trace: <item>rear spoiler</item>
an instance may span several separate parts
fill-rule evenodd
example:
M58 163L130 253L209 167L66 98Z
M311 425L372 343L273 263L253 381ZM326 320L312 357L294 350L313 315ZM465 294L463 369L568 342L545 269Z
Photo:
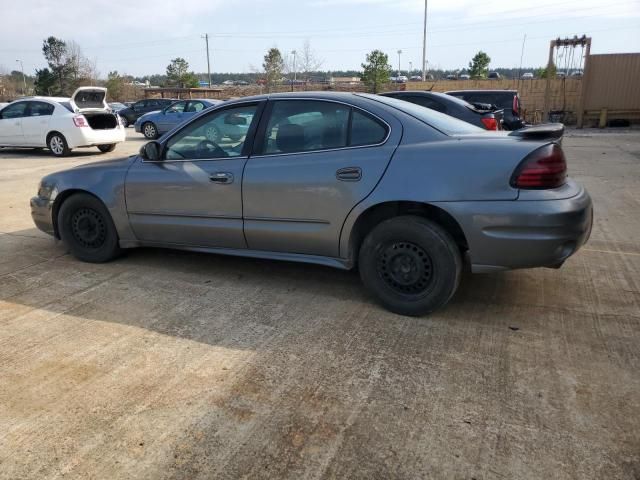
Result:
M543 124L525 127L511 132L509 136L521 137L525 139L561 139L564 133L564 125L561 123L546 123L548 124Z

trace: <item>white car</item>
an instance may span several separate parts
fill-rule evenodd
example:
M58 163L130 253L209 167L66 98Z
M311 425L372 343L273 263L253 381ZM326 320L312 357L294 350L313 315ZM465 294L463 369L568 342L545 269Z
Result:
M126 133L117 114L112 113L106 102L107 89L99 87L81 87L76 90L71 98L45 97L25 97L11 103L0 109L0 147L46 147L56 156L67 156L73 148L97 146L101 152L112 152L117 144L125 141Z
M524 79L533 79L534 77L533 73L531 72L527 72L523 73L521 78Z

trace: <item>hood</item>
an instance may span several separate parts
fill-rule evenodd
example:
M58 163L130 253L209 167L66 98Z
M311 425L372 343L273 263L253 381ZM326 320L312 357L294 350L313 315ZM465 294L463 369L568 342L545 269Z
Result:
M107 89L102 87L79 87L73 94L70 100L70 104L75 112L98 112L111 110L106 102Z
M162 112L162 110L156 110L154 111L148 112L140 116L138 119L139 120L147 118L151 117L150 116L158 114Z

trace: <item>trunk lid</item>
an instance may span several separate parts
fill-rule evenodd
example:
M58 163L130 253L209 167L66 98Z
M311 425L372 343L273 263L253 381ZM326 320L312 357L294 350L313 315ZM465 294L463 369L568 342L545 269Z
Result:
M106 112L110 111L109 107L106 100L107 89L102 87L79 87L73 94L70 99L70 103L75 112L81 113L86 112Z

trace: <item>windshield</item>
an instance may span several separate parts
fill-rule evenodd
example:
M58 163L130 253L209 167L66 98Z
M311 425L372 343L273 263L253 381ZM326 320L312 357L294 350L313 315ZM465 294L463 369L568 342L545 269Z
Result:
M448 135L453 135L482 133L487 131L480 128L450 116L425 107L391 97L367 95L367 97L388 105L399 110Z

